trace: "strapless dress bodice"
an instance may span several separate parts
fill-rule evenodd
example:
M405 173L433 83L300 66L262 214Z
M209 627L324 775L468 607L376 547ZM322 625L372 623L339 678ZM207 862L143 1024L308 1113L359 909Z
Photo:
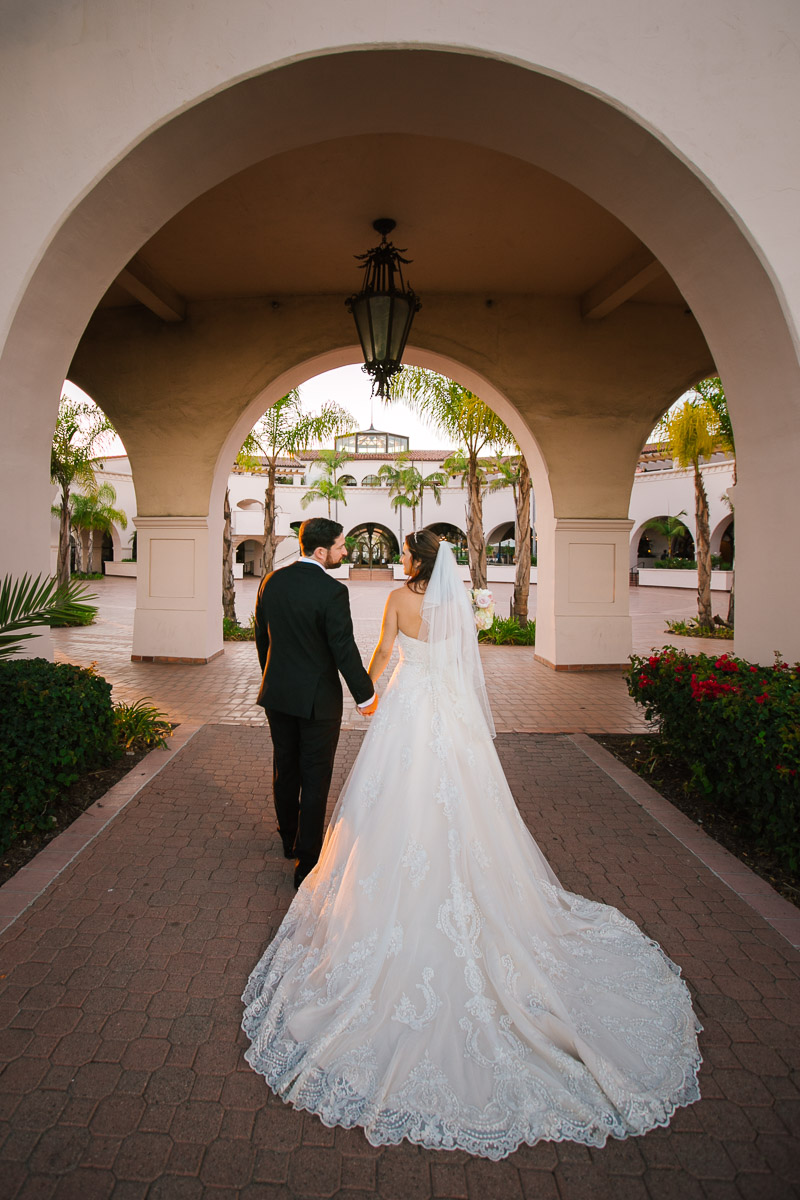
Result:
M400 663L409 666L425 666L429 659L429 646L427 642L406 635L402 631L398 631L398 648Z

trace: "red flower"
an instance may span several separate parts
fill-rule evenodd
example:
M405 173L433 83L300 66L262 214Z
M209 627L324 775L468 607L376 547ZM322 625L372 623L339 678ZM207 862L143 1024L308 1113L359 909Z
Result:
M739 668L738 664L733 660L731 660L727 654L723 654L715 663L715 668L730 672L738 672Z
M767 693L762 694L762 695L755 698L755 702L760 705L765 703L769 697Z

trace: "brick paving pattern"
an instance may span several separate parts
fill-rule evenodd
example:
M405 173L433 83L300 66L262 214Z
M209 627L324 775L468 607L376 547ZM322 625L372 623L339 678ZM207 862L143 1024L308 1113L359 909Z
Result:
M783 1200L800 1195L800 1007L797 1002L800 954L580 749L577 737L502 733L497 745L522 814L566 887L617 906L641 925L682 966L703 1024L702 1101L677 1113L670 1127L596 1151L567 1143L522 1148L500 1164L407 1146L373 1149L358 1131L333 1130L277 1101L244 1062L239 998L245 979L292 900L291 865L282 858L273 815L264 798L270 767L270 741L262 728L210 724L199 731L0 938L0 1195L3 1200L106 1200L291 1200L327 1196L351 1200L494 1200L670 1200ZM344 731L337 760L332 803L358 751L360 731Z
M97 661L99 673L113 683L115 700L135 700L146 694L175 721L264 725L264 713L254 705L260 680L253 643L226 643L223 655L204 666L131 663L135 580L112 578L90 583L98 598L99 616L94 626L53 630L56 659L84 665ZM481 652L497 729L502 732L563 732L618 733L643 731L645 724L642 714L628 695L621 672L558 673L535 661L533 647L483 647ZM671 640L664 632L665 620L696 615L696 597L689 591L644 588L630 590L634 649L644 653ZM356 639L364 661L368 662L379 635L383 604L393 584L377 582L352 582L349 587ZM246 621L254 606L258 581L249 578L237 581L237 609L240 620ZM507 614L512 585L492 584L498 614ZM348 695L345 701L344 728L363 728L363 721ZM708 644L694 639L673 639L689 650L708 650ZM726 612L727 598L714 592L715 612ZM530 613L536 615L536 586L531 588ZM383 687L396 661L396 652L382 682Z

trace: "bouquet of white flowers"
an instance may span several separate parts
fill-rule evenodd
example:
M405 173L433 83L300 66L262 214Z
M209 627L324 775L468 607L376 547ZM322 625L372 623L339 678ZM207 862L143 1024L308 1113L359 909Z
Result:
M470 589L470 596L477 630L489 630L494 622L494 603L492 593L486 589Z

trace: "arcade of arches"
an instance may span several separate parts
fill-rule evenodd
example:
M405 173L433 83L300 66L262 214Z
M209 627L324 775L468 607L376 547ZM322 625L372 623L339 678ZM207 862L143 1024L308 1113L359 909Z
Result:
M531 465L537 502L539 577L537 656L558 668L624 663L631 646L627 591L630 488L639 450L661 413L686 386L716 368L724 377L737 440L737 650L751 657L800 656L796 606L800 566L777 549L789 541L799 437L800 372L796 349L800 249L793 223L792 104L781 54L788 14L771 4L728 19L724 0L671 14L653 0L642 0L636 19L658 36L638 37L627 5L577 0L557 21L542 0L467 13L456 2L325 6L314 0L265 7L254 0L229 0L223 30L215 6L164 1L142 35L136 6L87 1L81 24L70 6L45 3L8 6L4 112L16 114L3 154L9 188L0 307L2 313L0 478L5 493L2 562L15 573L47 569L48 445L62 382L67 373L107 411L128 449L137 493L139 572L134 654L205 662L221 651L220 562L222 490L242 437L268 404L312 375L359 359L343 298L359 285L354 255L370 246L372 218L391 214L423 304L405 360L444 371L482 396L509 424ZM747 72L732 69L742 53L751 55Z

